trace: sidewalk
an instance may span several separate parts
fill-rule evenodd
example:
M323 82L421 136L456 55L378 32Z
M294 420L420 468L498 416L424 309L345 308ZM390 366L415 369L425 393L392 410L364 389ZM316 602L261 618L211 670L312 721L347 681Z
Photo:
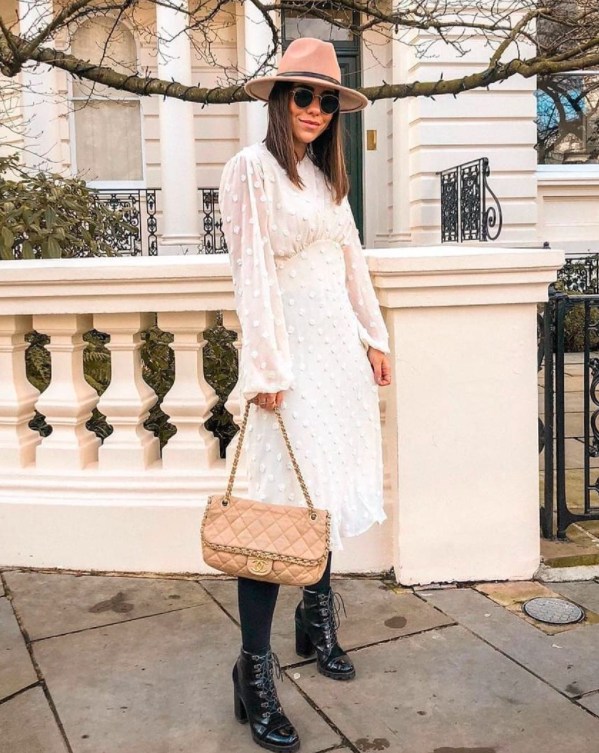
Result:
M514 582L434 588L402 588L375 578L333 578L333 587L344 599L348 617L341 610L340 643L352 656L357 672L355 680L340 683L316 673L314 661L301 660L293 651L293 612L302 591L281 586L273 627L272 644L285 674L276 684L285 710L300 732L303 753L331 751L387 751L393 753L597 753L599 749L599 581L562 583ZM235 579L183 579L62 574L7 569L0 576L0 753L257 753L247 725L237 723L233 714L231 670L240 646ZM585 621L574 626L550 627L524 616L520 604L535 595L561 595L587 609Z

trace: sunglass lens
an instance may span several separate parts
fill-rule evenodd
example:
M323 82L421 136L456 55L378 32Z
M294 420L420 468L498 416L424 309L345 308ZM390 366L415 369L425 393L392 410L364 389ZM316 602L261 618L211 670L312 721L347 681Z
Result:
M312 103L313 95L311 91L307 89L297 88L294 93L294 99L295 103L298 107L303 108L307 107Z
M339 106L339 101L337 96L331 95L324 95L321 100L321 107L322 111L326 114L330 114L335 113Z

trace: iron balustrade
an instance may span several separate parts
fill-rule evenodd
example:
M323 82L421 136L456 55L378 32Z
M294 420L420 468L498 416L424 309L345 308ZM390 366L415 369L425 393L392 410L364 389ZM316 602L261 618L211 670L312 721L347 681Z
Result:
M220 217L218 189L210 187L198 189L201 193L200 209L202 213L202 243L200 244L201 252L209 254L214 253L228 253L224 235L222 231L222 218Z
M558 271L558 280L562 281L565 289L569 291L584 294L594 294L599 295L599 254L588 253L588 254L575 255L566 257L564 266Z
M440 176L441 200L441 243L475 240L483 241L496 240L500 234L503 222L501 206L495 194L490 187L487 180L490 174L489 158L484 157L435 173ZM487 191L491 194L496 206L487 206ZM498 225L493 235L491 229Z
M591 459L599 457L599 358L591 353L599 351L599 295L572 294L556 290L552 284L549 289L549 297L538 317L539 348L538 371L544 366L544 421L539 420L539 451L544 453L545 482L543 504L541 508L541 527L544 538L553 538L555 530L559 539L566 539L566 530L571 523L599 519L599 468L593 468L595 479L591 480ZM575 442L580 442L583 454L583 499L574 499L566 484L566 404L565 365L567 314L574 314L583 338L582 364L583 376L583 435L570 437ZM570 396L577 394L569 391Z
M161 190L156 188L141 188L137 189L93 189L101 201L116 211L121 211L125 220L135 227L135 231L122 231L113 237L114 248L121 254L134 256L139 255L157 256L159 252L159 239L161 235L159 226L162 210L160 204ZM227 253L226 243L222 231L222 221L218 207L218 189L211 187L200 187L199 207L201 215L201 234L197 249L199 254Z
M158 189L90 189L97 193L100 202L106 205L112 210L122 212L124 220L134 226L134 231L123 230L114 234L112 238L112 246L122 255L129 255L134 256L143 254L153 256L158 254L158 246L157 199Z

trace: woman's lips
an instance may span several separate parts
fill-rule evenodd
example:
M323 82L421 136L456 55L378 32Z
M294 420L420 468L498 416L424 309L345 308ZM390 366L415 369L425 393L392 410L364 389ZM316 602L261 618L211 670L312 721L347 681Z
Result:
M300 122L307 128L313 130L318 128L319 126L318 124L314 124L300 119Z

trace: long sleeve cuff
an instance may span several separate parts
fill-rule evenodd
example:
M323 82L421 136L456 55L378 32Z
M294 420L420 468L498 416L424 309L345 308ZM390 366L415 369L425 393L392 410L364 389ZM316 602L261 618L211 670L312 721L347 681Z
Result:
M366 329L358 319L357 324L360 338L362 342L366 347L370 346L385 353L390 353L389 342L388 334L382 339L376 339L370 336Z

